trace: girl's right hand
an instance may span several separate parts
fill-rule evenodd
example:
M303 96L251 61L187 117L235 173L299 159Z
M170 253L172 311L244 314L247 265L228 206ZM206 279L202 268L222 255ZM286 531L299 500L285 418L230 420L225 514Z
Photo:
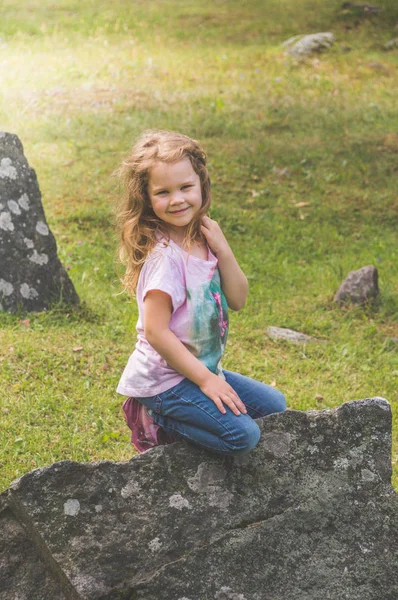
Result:
M205 381L201 384L199 386L202 392L212 400L217 406L221 413L225 414L226 412L223 403L227 405L234 413L235 415L239 415L242 413L246 414L247 412L246 407L232 387L223 379L210 371Z

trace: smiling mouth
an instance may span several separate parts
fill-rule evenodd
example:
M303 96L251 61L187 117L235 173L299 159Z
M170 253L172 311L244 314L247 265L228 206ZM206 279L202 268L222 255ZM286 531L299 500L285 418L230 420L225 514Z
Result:
M186 207L186 208L176 211L169 211L169 214L174 214L172 215L181 214L188 210L189 207Z

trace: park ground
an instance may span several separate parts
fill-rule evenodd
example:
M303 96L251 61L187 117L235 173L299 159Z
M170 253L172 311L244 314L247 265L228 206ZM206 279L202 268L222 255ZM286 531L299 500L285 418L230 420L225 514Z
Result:
M396 99L398 50L385 51L382 44L398 36L398 11L392 0L377 2L382 10L375 15L341 8L341 2L318 0L254 0L148 1L32 0L22 11L16 0L3 0L0 30L0 129L17 134L38 177L48 223L57 240L59 255L82 301L76 309L59 304L41 314L0 315L0 367L1 395L0 490L27 471L58 461L128 460L133 454L121 409L122 398L114 390L135 342L136 302L122 293L113 216L120 190L113 173L140 132L150 127L178 130L200 140L208 153L213 195L212 217L220 222L251 285L246 309L231 315L229 340L223 366L275 386L285 393L289 408L303 411L328 409L349 401L382 395L390 402L393 415L393 484L398 490L398 343L398 302L397 185L398 122ZM332 297L347 273L369 264L378 267L381 301L365 307L336 307ZM329 51L298 62L287 57L281 43L295 34L332 31L336 42ZM320 339L317 344L295 345L269 339L264 332L269 325L292 328Z

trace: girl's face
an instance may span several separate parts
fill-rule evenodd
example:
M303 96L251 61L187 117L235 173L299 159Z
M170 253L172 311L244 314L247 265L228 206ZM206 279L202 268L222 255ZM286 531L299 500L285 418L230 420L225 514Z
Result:
M199 211L202 205L202 195L200 179L194 170L188 156L174 163L157 162L149 171L148 194L153 210L157 217L169 225L170 230L183 233L188 225Z

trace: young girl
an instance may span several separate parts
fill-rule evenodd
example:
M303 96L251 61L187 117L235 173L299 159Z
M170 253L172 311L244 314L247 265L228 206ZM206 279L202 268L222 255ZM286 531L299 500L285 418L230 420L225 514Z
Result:
M143 133L118 171L125 184L126 192L118 217L121 242L119 255L127 268L122 281L129 294L136 295L139 313L137 326L138 340L119 382L116 392L129 397L124 404L126 419L133 432L133 442L138 450L142 451L154 445L182 439L222 455L248 453L259 441L260 431L255 419L287 409L283 394L269 386L236 373L221 369L221 361L228 335L228 308L238 311L245 305L248 289L248 283L218 223L207 216L210 205L210 184L205 154L197 141L178 133L151 130Z

